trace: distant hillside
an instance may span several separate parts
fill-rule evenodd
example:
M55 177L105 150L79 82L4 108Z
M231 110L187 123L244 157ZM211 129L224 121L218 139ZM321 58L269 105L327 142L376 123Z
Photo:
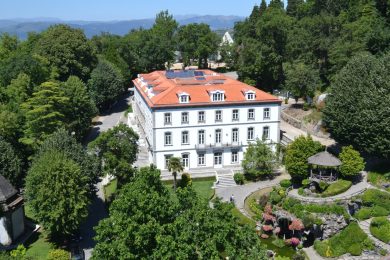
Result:
M137 29L141 27L147 29L151 27L154 22L154 18L124 21L111 21L107 22L87 21L63 21L51 18L49 19L41 19L38 18L34 19L28 19L0 20L0 32L7 32L17 36L22 39L26 39L28 32L40 32L46 29L53 24L64 23L76 28L83 29L87 37L89 38L102 32L108 32L112 34L123 35L133 29ZM212 30L226 30L234 27L235 22L243 20L243 17L234 16L212 15L199 16L191 15L186 16L178 16L176 19L180 25L185 25L191 23L204 23L209 24Z

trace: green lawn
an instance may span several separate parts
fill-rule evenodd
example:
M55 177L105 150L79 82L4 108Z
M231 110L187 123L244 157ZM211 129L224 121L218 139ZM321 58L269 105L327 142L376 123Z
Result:
M54 248L54 245L50 243L50 242L46 240L46 235L42 232L36 232L26 241L25 246L27 250L26 252L26 256L31 258L35 260L46 259L50 250Z
M215 178L213 177L209 177L211 178L206 178L192 179L192 184L194 189L200 197L209 200L214 196L214 189L212 189L213 183L215 182ZM173 193L173 181L163 181L164 185Z
M34 233L24 244L27 250L26 252L26 256L31 258L35 260L46 259L49 251L54 248L54 245L48 241L47 242L46 235L42 230L42 229L38 232ZM31 219L34 223L38 223L34 220L31 210L28 205L27 203L25 206L25 214L27 218Z
M368 181L374 185L380 188L383 188L382 184L390 184L390 170L387 174L386 176L386 173L373 172L373 171L368 173ZM390 187L385 190L390 191Z
M113 180L105 186L104 187L104 192L105 200L108 201L109 201L112 195L116 192L117 188L117 179L115 179Z

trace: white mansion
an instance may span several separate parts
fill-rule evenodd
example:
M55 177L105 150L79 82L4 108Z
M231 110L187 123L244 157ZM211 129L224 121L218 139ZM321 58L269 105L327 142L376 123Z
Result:
M137 123L144 134L149 153L149 162L154 164L161 169L166 169L168 159L173 156L182 158L183 165L187 170L203 168L215 168L239 166L249 142L264 138L270 143L279 143L279 133L280 111L281 101L269 94L223 75L207 70L185 70L183 71L157 71L147 74L141 74L133 81L135 86L134 101L134 110Z

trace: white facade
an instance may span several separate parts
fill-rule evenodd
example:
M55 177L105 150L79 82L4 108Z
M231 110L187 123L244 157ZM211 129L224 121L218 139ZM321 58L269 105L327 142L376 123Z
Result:
M264 133L269 135L265 137L268 143L279 143L279 137L280 103L270 102L264 102L235 105L228 105L224 104L218 105L184 107L180 106L168 108L150 108L137 88L135 88L134 109L138 124L145 134L146 143L149 148L149 161L154 164L160 169L166 169L166 161L170 156L181 157L186 170L205 168L215 168L240 166L245 151L249 143L262 138ZM203 113L204 120L199 120Z

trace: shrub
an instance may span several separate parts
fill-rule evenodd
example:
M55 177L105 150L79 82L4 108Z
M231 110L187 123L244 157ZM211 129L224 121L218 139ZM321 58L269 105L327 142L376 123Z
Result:
M346 191L352 186L352 182L347 180L339 180L329 185L328 187L322 194L323 197L334 196L338 194L340 194Z
M380 206L384 208L389 211L390 211L390 194L389 194L385 192L374 189L369 189L363 194L362 199L363 205L368 206L373 206L375 205Z
M245 179L243 174L239 173L235 173L233 177L235 182L240 185L244 184L244 179Z
M362 220L369 219L371 216L371 208L368 208L364 207L362 208L357 212L356 212L354 217L360 220Z
M303 181L302 179L302 184L303 188L307 188L310 184L312 182L308 179L304 179Z
M262 215L262 213L263 213L259 207L259 205L257 204L255 199L252 199L249 203L249 207L252 212L253 213L254 213L257 218L260 219Z
M310 105L308 103L304 103L303 105L303 109L304 111L308 111L310 109Z
M277 191L272 191L270 194L270 195L269 199L270 203L274 205L279 203L280 201L281 203L282 198L283 197L279 195Z
M192 182L190 174L186 173L183 173L181 176L181 178L179 182L179 187L184 188L188 186L191 186L192 184Z
M61 249L53 249L48 252L47 260L68 260L69 258L69 252L66 251Z
M373 236L382 241L386 243L389 243L390 241L390 221L385 217L375 217L377 218L373 218L373 219L370 226L370 231Z
M346 253L349 253L353 255L360 255L363 249L371 249L373 245L371 240L369 240L367 235L361 230L359 226L356 222L352 222L343 230L339 233L327 240L321 241L315 241L314 247L317 252L322 256L327 257L337 257Z
M263 194L259 199L259 206L262 208L264 208L267 204L269 200L269 195L267 194Z
M339 157L342 163L339 169L342 176L346 177L358 175L364 168L365 167L365 163L363 159L358 151L354 150L352 146L347 146L342 148L342 152L340 153Z
M283 239L276 238L276 239L272 241L272 244L279 248L281 248L285 247L285 243L284 243Z
M361 255L362 251L362 249L360 245L358 244L354 244L350 246L348 250L348 252L352 255L357 256Z
M291 185L292 184L290 180L284 180L280 181L280 186L284 188L289 188Z
M304 195L304 189L302 187L298 189L298 194L302 196Z
M329 184L323 181L320 181L319 186L322 192L323 191L324 191L328 188Z

